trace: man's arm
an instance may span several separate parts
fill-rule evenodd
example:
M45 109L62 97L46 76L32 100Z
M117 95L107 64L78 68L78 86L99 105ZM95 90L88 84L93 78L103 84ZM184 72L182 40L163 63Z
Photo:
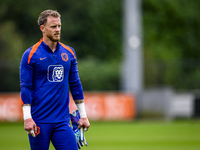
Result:
M31 107L32 91L32 86L33 74L34 70L32 64L28 64L29 51L25 51L25 53L23 54L20 66L20 77L21 95L22 106L24 121L24 128L27 133L33 136L34 136L37 131L37 128L35 123L32 118L31 113Z
M78 70L76 57L74 57L74 58L71 65L69 77L69 84L72 96L79 111L80 115L79 125L78 128L84 127L85 130L89 130L88 129L90 125L90 124L87 117L84 103L83 89L82 86L79 76ZM76 56L75 52L72 48L72 51L74 51L74 56Z
M75 103L79 111L80 115L79 125L78 128L84 127L84 130L87 131L90 126L89 120L88 120L85 108L84 101L85 100L75 100Z

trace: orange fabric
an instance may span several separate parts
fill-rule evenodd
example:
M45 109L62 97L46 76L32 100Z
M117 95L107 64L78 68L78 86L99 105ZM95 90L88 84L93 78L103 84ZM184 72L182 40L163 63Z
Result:
M25 104L23 102L21 98L21 106Z
M40 127L37 126L37 133L35 133L35 137L36 136L40 134Z
M28 58L28 64L29 64L31 59L33 55L36 51L40 44L42 43L43 39L40 40L40 41L35 44L32 48Z
M71 52L75 59L76 59L76 57L72 49L64 44L59 42L61 45L69 51Z

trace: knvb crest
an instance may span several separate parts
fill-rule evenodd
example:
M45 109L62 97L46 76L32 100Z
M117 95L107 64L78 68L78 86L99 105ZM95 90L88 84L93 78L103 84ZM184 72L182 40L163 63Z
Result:
M48 68L47 75L48 81L53 82L62 82L62 81L64 78L64 67L61 65L50 65Z
M66 61L64 62L68 61L68 55L66 53L62 53L61 56L63 61Z

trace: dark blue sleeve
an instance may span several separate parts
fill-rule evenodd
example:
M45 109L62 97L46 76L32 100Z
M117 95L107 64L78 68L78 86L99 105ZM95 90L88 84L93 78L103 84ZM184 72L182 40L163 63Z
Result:
M69 84L71 93L74 100L77 100L84 99L83 92L83 90L81 82L79 76L77 64L77 60L74 58L71 64L71 66L69 76Z
M23 103L26 104L31 104L32 98L33 81L33 72L34 70L32 65L30 64L28 64L29 51L25 51L25 52L22 57L20 67L20 80L21 94L21 98Z

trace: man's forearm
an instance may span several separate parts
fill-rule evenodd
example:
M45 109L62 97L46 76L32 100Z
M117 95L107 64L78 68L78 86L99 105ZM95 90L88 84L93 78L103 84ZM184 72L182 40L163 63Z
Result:
M81 119L82 118L86 118L87 116L84 103L84 102L83 98L82 100L75 100L75 103L79 111Z
M24 120L31 118L32 118L31 113L31 105L29 104L24 104L23 106L22 104L23 116Z
M80 99L82 100L75 100L75 104L77 104L84 103L84 99Z

